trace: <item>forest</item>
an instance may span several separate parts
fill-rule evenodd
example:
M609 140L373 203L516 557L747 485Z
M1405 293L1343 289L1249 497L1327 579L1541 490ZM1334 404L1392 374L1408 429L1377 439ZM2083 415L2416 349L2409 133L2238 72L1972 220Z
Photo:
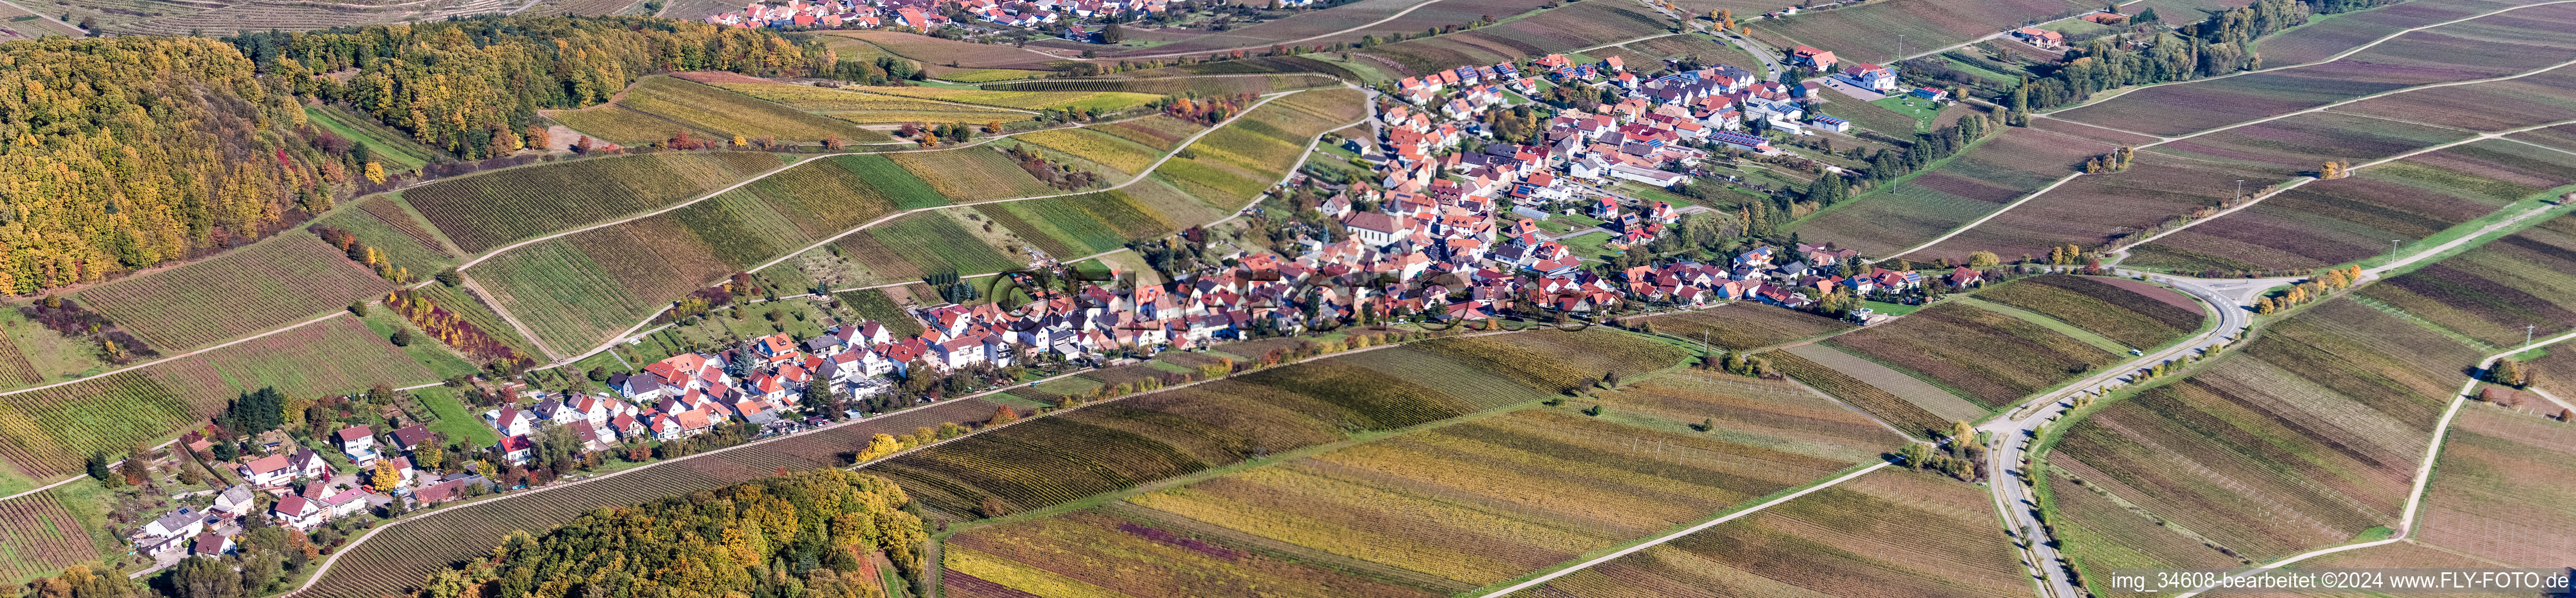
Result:
M919 580L923 566L919 548L928 540L920 518L904 510L911 502L900 486L877 476L834 469L817 469L622 508L602 509L537 535L518 530L499 540L491 559L430 575L416 598L560 598L622 596L677 598L720 597L876 598L885 595L868 562L881 551L904 577Z
M818 44L799 45L770 31L646 17L526 17L468 19L409 25L379 25L308 32L265 32L225 38L258 66L260 73L284 79L296 94L347 103L430 146L470 159L504 155L524 147L537 110L575 108L603 103L638 78L659 72L713 70L757 76L799 76L833 73L832 53Z

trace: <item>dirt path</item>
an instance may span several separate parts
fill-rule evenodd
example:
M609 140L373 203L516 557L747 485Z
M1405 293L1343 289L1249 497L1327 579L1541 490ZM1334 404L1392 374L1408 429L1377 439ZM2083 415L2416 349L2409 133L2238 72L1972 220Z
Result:
M2362 45L2317 61L2256 69L2218 76L2137 86L2122 90L2100 98L2093 98L2079 104L2049 109L2033 113L2034 118L2053 118L2050 114L2097 104L2136 91L2154 87L2219 79L2327 63L2344 58L2369 48L2412 32L2449 25L2521 9L2576 2L2576 0L2553 0L2553 1L2514 6L2442 22L2397 31Z
M1889 466L1890 462L1882 461L1835 478L1753 506L1717 517L1693 526L1571 566L1483 595L1482 598L1500 598L1547 582L1566 575L1643 550L1749 515L1822 489L1829 488Z
M2300 115L2325 111L2341 106L2394 94L2431 89L2517 79L2576 64L2575 59L2515 74L2491 78L2411 86L2343 100L2293 112L2224 126L2180 136L2163 137L2148 135L2159 140L2133 147L2141 149ZM2086 174L2070 173L1979 218L1923 243L1878 259L1883 260L1924 250L1983 224ZM2356 165L2352 169L2374 166L2424 153L2454 146L2563 124L2576 123L2572 120L2504 131L2483 133L2475 137ZM2241 209L2268 197L2315 180L2314 176L2294 179L2265 195L2241 203L2210 217L2196 219L2170 230L2121 245L2122 249L2146 242Z
M2350 544L2311 551L2254 567L2224 579L2234 579L2259 572L2277 569L2317 556L2383 545L2410 540L2414 530L2414 524L2429 486L2433 469L2452 422L2479 382L2474 377L2463 384L2460 390L2452 399L2439 420L2415 474L2409 495L2395 533L2387 539ZM2575 331L2534 343L2528 347L2517 348L2487 356L2477 363L2481 373L2497 360L2534 348L2543 347L2576 337ZM2180 594L2175 598L2189 598L2211 590L2211 585L2188 593Z
M1299 91L1271 93L1225 120L1192 135L1127 181L1109 187L1046 195L967 202L897 211L859 225L744 270L751 272L763 270L851 235L904 216L931 211L986 204L1069 197L1119 189L1144 181L1156 169L1178 155L1181 150L1273 100ZM818 156L765 173L680 204L628 218L523 241L494 251L458 267L461 270L507 250L588 230L625 223L687 206L820 158L849 154L844 153ZM563 366L598 353L622 339L631 338L642 328L670 308L666 305L620 334L571 358L561 358L536 370ZM944 148L873 153L904 153L961 149L990 142L1008 135L982 139L972 144ZM497 304L492 306L496 314L518 326L518 321Z

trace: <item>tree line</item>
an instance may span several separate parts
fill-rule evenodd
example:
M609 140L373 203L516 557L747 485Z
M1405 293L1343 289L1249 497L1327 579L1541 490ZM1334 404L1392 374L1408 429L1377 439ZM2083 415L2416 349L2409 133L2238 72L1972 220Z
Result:
M802 76L833 73L836 66L832 52L817 44L799 44L769 31L648 17L585 17L513 16L477 18L409 25L373 25L308 32L260 32L223 38L256 64L261 76L278 78L294 94L348 104L427 145L467 158L491 157L522 149L539 110L576 108L603 103L637 79L657 72L711 70L758 76Z
M614 596L709 597L879 598L885 594L868 574L871 556L882 552L917 589L924 583L921 547L929 540L916 508L900 486L877 476L827 468L795 473L709 491L663 498L636 506L598 510L542 533L514 531L501 538L488 559L475 559L468 567L429 574L414 598L569 598Z
M2007 93L2005 103L2012 112L2013 124L2023 124L2026 111L2080 103L2098 91L2130 86L2188 80L2259 68L2262 60L2253 49L2254 40L2306 23L2312 14L2331 14L2391 4L2395 0L2259 0L2247 6L2210 14L2206 19L2143 39L2121 36L2097 38L2069 51L2058 72L2022 82Z

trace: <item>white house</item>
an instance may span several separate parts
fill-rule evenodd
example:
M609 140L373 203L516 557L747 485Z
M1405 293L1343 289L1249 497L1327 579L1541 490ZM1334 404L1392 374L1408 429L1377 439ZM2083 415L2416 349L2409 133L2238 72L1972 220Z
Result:
M377 443L370 426L358 425L339 430L335 435L335 439L345 454L352 463L360 467L370 466L378 457Z
M270 455L239 466L240 476L250 485L266 487L281 485L295 477L289 466L289 458L285 455Z
M218 494L211 509L237 515L248 514L254 503L254 493L248 485L235 485Z
M318 502L298 494L290 494L279 501L271 510L271 517L280 524L308 531L326 521L329 517L328 511Z
M180 545L204 529L204 515L191 507L183 506L176 510L142 526L130 536L139 550L147 554L157 552Z

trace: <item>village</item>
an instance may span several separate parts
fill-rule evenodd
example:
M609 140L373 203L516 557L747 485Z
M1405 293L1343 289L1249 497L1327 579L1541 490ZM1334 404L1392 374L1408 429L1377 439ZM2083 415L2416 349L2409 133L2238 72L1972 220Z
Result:
M921 304L908 313L922 333L898 337L884 321L845 322L808 339L781 332L718 351L683 353L598 380L608 391L537 390L513 381L487 385L497 403L475 415L500 441L468 448L416 421L390 429L350 424L304 446L273 437L228 465L241 482L156 517L130 533L137 552L162 559L227 553L246 529L272 524L311 533L329 526L342 533L440 503L544 484L615 458L634 463L686 453L655 449L721 432L717 447L859 419L1023 381L1025 365L1114 366L1168 351L1193 351L1226 341L1297 335L1365 323L1464 322L1493 318L1609 320L1619 314L1750 301L1871 323L1887 317L1852 301L1820 305L1829 296L1919 305L1927 291L1978 286L1988 273L1962 265L1935 274L1870 266L1855 252L1825 244L1747 245L1722 260L1660 259L1647 247L1692 226L1717 226L1708 208L1626 197L1601 186L1624 181L1660 188L1689 184L1712 151L1774 156L1771 135L1792 135L1808 126L1842 132L1849 122L1813 114L1817 83L1768 83L1755 73L1725 65L1642 78L1615 57L1590 64L1553 54L1537 60L1534 78L1507 63L1401 79L1375 118L1379 139L1343 146L1375 164L1374 179L1335 185L1310 209L1327 223L1300 223L1282 252L1230 250L1214 262L1161 272L1164 283L1137 285L1117 271L1097 281L1045 260L1011 276L1028 301ZM1540 82L1605 91L1598 112L1555 111L1531 144L1498 143L1478 115L1532 93ZM1642 253L1625 268L1579 254L1541 222L1578 215L1612 236L1601 249ZM1855 86L1891 93L1898 89L1892 69L1870 64L1839 65L1830 52L1800 47L1791 60ZM205 454L219 441L211 428L181 438L191 454ZM1281 189L1314 189L1317 182L1300 173ZM1195 228L1167 242L1190 245L1208 237ZM916 380L963 380L942 386Z

